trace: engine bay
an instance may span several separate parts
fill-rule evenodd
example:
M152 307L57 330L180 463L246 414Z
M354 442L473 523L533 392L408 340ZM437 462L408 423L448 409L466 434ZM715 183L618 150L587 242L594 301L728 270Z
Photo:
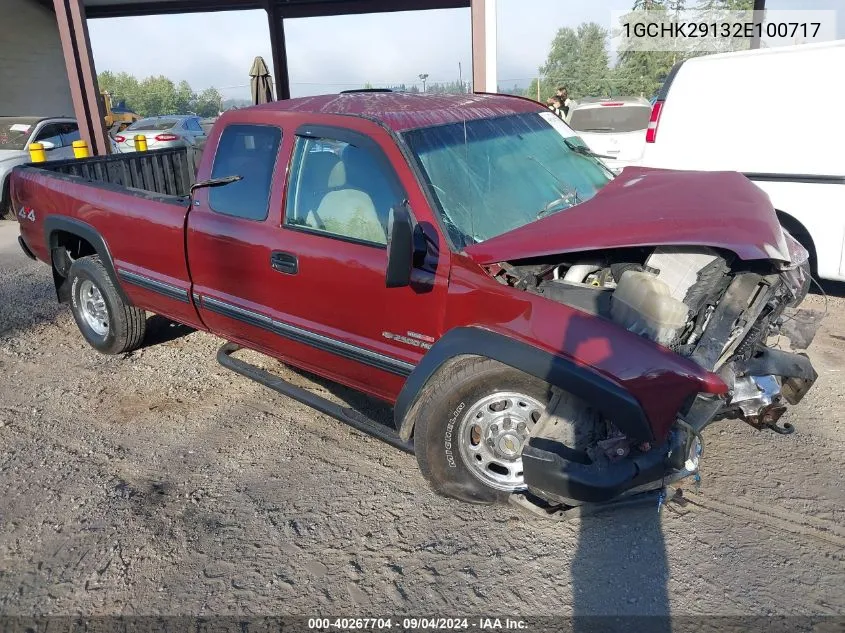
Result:
M758 427L773 427L784 410L783 399L795 405L814 382L815 373L804 355L790 354L766 345L770 338L783 334L784 324L795 318L787 312L799 304L808 293L811 279L807 252L788 236L793 262L743 261L729 253L705 247L674 247L630 248L566 255L540 261L502 262L489 271L500 282L612 321L720 375L730 387L730 397L720 404L720 417L738 417ZM790 340L792 349L806 349L813 334Z

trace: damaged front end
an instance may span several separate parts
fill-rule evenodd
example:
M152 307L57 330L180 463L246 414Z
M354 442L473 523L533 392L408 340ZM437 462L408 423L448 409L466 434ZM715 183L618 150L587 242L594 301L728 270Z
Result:
M798 350L808 347L820 322L819 313L796 309L808 292L811 281L807 251L786 233L791 262L743 261L729 253L704 247L663 247L613 250L564 259L499 264L490 271L499 281L610 320L685 357L721 377L729 389L726 396L699 394L686 403L667 436L646 444L623 436L612 422L590 411L586 403L574 404L571 397L556 398L534 430L522 453L527 489L549 503L570 506L611 501L635 493L658 488L696 473L702 447L701 431L713 421L727 418L740 419L755 427L789 434L793 426L778 424L787 406L799 403L818 378L809 358ZM780 349L780 343L789 338L791 350Z

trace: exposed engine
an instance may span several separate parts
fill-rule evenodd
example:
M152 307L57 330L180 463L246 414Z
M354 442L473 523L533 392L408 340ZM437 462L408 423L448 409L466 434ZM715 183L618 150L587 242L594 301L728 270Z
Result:
M614 250L568 260L499 265L492 273L502 282L611 320L630 331L650 339L721 375L731 389L729 400L710 403L705 414L708 422L715 417L739 417L759 428L766 427L785 432L775 424L785 409L782 400L797 404L817 377L806 357L766 347L768 337L787 333L795 350L808 347L813 333L797 327L785 311L803 301L811 282L807 252L792 237L786 235L793 263L781 265L774 262L743 262L730 254L703 247L666 247Z

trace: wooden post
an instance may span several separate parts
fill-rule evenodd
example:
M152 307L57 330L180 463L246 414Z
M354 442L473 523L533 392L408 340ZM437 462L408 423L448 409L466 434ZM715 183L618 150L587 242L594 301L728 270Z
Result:
M91 49L84 6L81 0L53 0L54 8L68 76L74 109L81 137L96 155L108 155L110 147L104 125L104 115L102 110L98 84Z
M471 0L472 45L473 65L473 92L497 92L497 25L496 0Z

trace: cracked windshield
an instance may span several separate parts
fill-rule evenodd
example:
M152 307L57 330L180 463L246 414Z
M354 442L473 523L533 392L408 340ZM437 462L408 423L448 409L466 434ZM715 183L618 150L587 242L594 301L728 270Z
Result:
M612 179L612 174L576 136L566 136L567 127L555 125L554 115L533 113L472 121L410 131L405 137L423 167L428 182L438 202L442 220L455 244L462 247L489 239L553 213L565 210L592 197Z

